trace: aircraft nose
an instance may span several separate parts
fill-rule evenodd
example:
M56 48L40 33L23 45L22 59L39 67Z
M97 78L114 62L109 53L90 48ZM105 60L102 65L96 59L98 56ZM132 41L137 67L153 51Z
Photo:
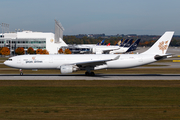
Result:
M4 64L7 65L7 61L5 61Z
M9 66L10 64L10 63L7 59L4 63L4 65Z

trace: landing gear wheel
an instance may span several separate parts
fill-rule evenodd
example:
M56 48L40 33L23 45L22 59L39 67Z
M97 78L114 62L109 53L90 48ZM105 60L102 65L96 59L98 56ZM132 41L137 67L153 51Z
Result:
M85 72L85 75L88 76L89 76L89 72Z
M93 72L85 72L85 75L88 76L95 76L95 73Z
M93 72L90 73L91 76L95 76L95 73Z
M21 71L20 75L23 76L23 73Z

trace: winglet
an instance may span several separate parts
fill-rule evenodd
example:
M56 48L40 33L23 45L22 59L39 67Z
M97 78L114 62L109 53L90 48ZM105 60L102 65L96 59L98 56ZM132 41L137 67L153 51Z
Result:
M120 56L119 54L118 56L117 56L113 59L111 60L118 60Z

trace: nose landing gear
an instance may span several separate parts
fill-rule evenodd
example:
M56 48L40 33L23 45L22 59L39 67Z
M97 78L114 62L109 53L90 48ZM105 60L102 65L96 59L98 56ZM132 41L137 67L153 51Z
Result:
M20 76L23 76L23 72L21 68L19 71L20 71Z

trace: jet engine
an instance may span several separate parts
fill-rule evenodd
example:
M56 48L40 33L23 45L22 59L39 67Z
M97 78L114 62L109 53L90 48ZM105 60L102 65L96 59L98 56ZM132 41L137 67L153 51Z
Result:
M62 65L60 68L60 70L61 74L65 74L74 72L78 70L78 67L73 65Z

